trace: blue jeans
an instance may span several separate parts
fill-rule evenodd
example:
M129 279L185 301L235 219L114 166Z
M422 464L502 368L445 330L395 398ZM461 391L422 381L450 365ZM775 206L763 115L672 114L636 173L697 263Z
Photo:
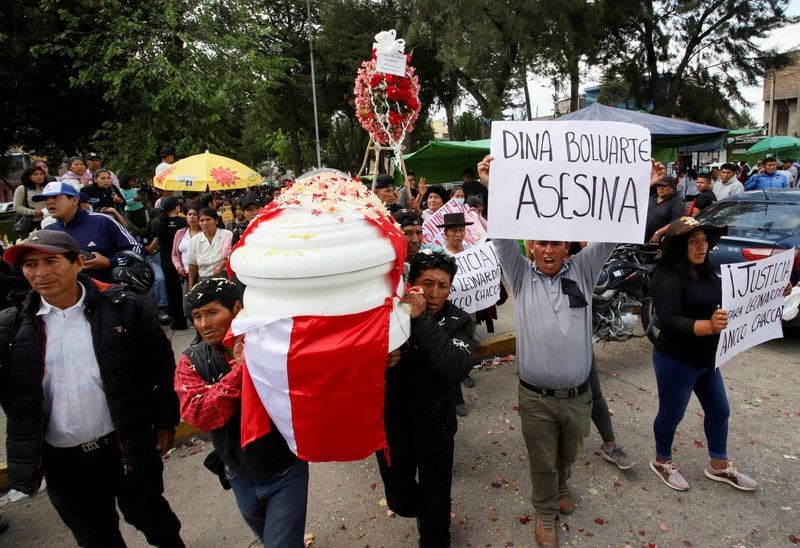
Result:
M166 284L162 269L159 254L146 256L148 261L154 269L154 283L151 290L156 304L157 308L162 309L168 308L169 304L167 295Z
M704 427L710 458L723 460L727 459L727 439L730 408L721 375L719 369L696 367L671 359L653 350L653 360L657 383L659 400L659 408L653 427L656 444L656 456L662 459L672 460L672 445L677 427L683 417L693 390L704 411Z
M240 511L246 523L261 540L266 548L303 548L307 505L307 495L309 474L308 463L302 461L295 464L281 474L264 481L256 481L236 474L226 466L226 471Z

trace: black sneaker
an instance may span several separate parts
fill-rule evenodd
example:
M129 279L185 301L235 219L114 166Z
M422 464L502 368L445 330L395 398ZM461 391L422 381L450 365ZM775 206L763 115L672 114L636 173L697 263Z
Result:
M625 452L622 446L616 444L611 447L602 446L602 455L605 460L618 466L619 469L626 470L632 468L635 464L634 460Z
M5 517L1 514L0 515L0 534L1 534L6 531L9 527L9 523Z
M470 377L472 376L467 376L462 382L463 385L469 388L474 388L476 385L475 381Z

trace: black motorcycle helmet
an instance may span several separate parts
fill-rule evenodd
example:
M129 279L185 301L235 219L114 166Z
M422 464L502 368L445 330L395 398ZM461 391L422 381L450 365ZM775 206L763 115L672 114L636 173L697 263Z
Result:
M112 277L115 282L125 286L137 293L142 294L146 294L153 286L155 279L155 274L152 266L146 259L134 252L129 250L125 250L118 253L117 256L120 260L120 265L112 269Z

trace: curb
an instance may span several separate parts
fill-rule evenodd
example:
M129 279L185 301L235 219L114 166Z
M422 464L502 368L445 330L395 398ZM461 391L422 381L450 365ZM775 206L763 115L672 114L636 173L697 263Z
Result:
M516 348L516 336L515 331L511 331L487 337L479 341L481 346L473 352L473 357L474 361L478 362L486 358L503 355L515 352Z

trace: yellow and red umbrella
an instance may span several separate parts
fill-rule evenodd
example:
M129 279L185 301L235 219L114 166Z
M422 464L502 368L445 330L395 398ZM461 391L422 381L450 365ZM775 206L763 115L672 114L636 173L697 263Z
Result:
M239 189L257 185L262 182L261 175L251 168L235 160L207 152L187 157L174 163L157 174L154 179L154 186L163 190L176 191L195 191Z

